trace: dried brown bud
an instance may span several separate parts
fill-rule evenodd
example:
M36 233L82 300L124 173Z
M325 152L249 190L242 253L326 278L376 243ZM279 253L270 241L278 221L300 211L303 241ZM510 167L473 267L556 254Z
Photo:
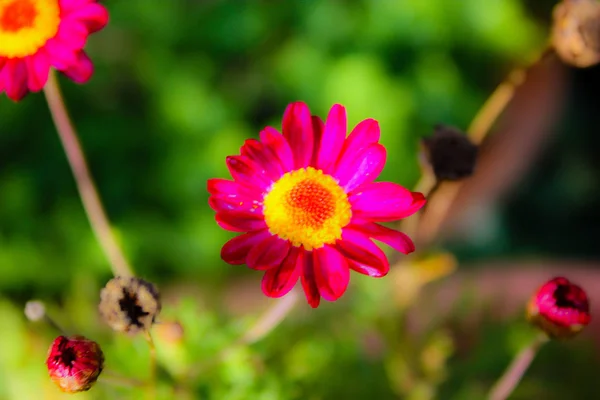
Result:
M577 67L584 68L597 64L600 60L600 2L596 0L565 0L555 6L554 13L554 20L552 32L552 43L557 53L564 62Z
M141 279L134 277L119 277L112 278L101 291L101 299L99 307L100 314L107 323L113 330L133 334L148 330L155 321L157 316L161 309L161 305L158 291L154 285Z
M438 180L457 180L465 178L473 174L475 166L477 154L477 146L471 142L467 136L459 130L453 127L437 125L432 136L423 139L428 159Z
M104 358L103 354L98 344L81 336L73 336L68 338L64 336L59 336L53 342L49 349L46 363L50 377L62 391L69 393L74 393L89 390L96 381L103 368Z

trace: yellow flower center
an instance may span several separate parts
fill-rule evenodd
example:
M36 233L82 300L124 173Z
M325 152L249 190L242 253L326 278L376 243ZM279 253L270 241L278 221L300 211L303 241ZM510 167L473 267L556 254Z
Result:
M266 223L271 233L291 242L296 247L303 245L306 250L310 250L321 247L325 244L333 244L336 240L341 238L342 228L349 223L352 215L351 207L346 194L333 177L311 167L287 173L276 182L264 198L264 214Z
M21 58L32 55L50 39L56 35L60 21L60 12L58 0L0 0L0 56L11 58Z

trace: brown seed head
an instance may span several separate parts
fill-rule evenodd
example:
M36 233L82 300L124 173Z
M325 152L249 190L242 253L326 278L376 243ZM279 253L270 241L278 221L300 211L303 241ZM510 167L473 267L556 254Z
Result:
M573 66L583 68L592 66L600 62L600 2L597 0L565 0L555 6L554 13L554 19L552 31L552 44L557 53L564 62Z
M99 307L100 314L106 322L113 330L133 334L148 330L155 321L161 307L160 299L158 291L154 285L139 278L133 277L119 277L112 278L101 291L101 299Z

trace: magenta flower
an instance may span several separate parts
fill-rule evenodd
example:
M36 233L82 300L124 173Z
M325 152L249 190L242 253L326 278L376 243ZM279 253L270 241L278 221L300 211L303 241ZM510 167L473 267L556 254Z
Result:
M556 338L568 338L573 336L580 332L591 320L588 297L585 291L580 287L572 283L567 279L563 277L556 277L542 285L532 297L527 308L527 315L529 320L543 330L550 336Z
M73 336L68 338L64 336L59 336L53 342L48 351L46 363L50 377L61 390L68 393L75 393L89 390L96 381L103 369L104 363L104 356L98 344L93 341L80 336Z
M209 204L216 212L216 221L224 229L236 232L248 232L232 239L223 246L221 253L223 260L231 264L247 264L249 268L265 271L261 288L268 297L281 297L290 291L300 279L309 304L317 308L321 298L335 302L347 289L351 270L373 277L383 277L389 272L389 263L385 254L371 239L378 240L405 254L414 251L414 244L407 235L376 223L398 220L412 215L425 204L424 196L389 182L374 182L386 162L386 149L379 143L380 131L377 120L367 119L358 124L346 139L347 125L345 108L340 105L332 106L325 125L319 117L312 116L306 104L299 102L288 106L283 117L283 136L275 128L267 127L260 134L260 140L248 139L242 147L240 155L227 157L226 162L234 180L212 179L208 180Z
M17 101L21 99L30 91L40 91L46 83L50 67L57 69L77 83L85 83L93 74L93 64L83 50L86 43L88 35L103 28L108 20L108 12L95 0L0 0L0 93L5 91L12 100Z

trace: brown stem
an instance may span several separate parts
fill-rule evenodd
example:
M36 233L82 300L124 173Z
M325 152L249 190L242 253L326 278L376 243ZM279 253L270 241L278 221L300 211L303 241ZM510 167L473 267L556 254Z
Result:
M532 343L520 351L515 357L504 373L491 389L487 400L504 400L508 398L523 377L541 346L548 341L548 337L544 334L541 334L532 341Z
M467 131L469 138L476 144L481 144L490 131L494 124L513 98L518 87L525 81L527 72L531 67L537 64L553 51L550 47L546 47L533 62L526 67L515 68L508 76L495 90L486 101L475 116ZM431 243L439 234L442 226L455 199L461 188L463 181L456 182L442 182L428 202L427 209L421 216L427 218L420 218L418 240L422 245Z
M132 270L115 239L94 183L89 171L85 158L75 130L70 120L54 71L50 71L47 83L44 89L50 111L76 182L77 187L87 216L94 233L108 260L115 276L133 276Z

